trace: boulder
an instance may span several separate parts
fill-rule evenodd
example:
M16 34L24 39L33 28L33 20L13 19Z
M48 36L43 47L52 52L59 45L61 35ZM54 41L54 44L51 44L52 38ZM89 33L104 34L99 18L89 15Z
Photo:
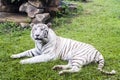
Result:
M44 13L42 14L37 14L33 20L32 19L32 23L44 23L50 18L50 14L48 13Z
M45 10L41 9L40 9L32 5L28 2L27 2L25 3L24 3L20 6L19 11L24 12L26 12L30 18L34 18L36 14L41 13Z

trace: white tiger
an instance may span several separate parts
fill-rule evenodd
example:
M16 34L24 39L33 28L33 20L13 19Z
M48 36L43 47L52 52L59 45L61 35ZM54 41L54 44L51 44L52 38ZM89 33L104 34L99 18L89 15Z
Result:
M62 70L58 73L61 75L65 73L70 73L79 72L81 69L81 67L92 62L98 62L98 70L102 72L102 73L109 74L113 74L117 73L113 70L111 72L105 71L102 69L104 65L104 59L100 52L93 47L92 45L81 42L80 42L73 40L65 38L64 38L57 36L56 35L52 29L48 28L48 25L40 23L39 24L35 24L32 26L31 35L31 36L35 43L35 48L31 49L21 53L10 56L12 57L11 58L31 57L32 58L25 59L20 61L21 64L28 64L35 63L46 62L51 60L55 60L59 58L63 60L67 60L68 62L68 64L66 65L57 65L53 67L53 70L61 69Z

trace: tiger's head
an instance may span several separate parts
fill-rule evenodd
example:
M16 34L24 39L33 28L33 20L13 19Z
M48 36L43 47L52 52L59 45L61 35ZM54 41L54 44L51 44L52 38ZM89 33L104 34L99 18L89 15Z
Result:
M31 25L32 29L31 32L31 36L34 41L41 42L47 42L48 40L48 36L49 30L48 25L40 23L38 24Z

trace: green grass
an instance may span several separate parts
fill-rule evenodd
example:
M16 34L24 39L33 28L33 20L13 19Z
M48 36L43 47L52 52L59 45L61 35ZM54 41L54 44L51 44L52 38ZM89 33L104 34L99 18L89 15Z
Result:
M72 14L72 13L67 16L64 16L60 18L55 18L53 22L53 28L57 34L57 35L88 43L94 45L103 55L105 59L105 67L103 67L107 70L110 70L115 69L117 72L117 74L112 76L103 74L96 70L97 66L97 64L91 64L82 68L82 69L79 73L71 74L66 74L62 76L58 76L58 71L54 71L51 69L54 65L61 64L66 64L67 62L59 60L55 61L52 61L44 63L35 64L27 65L23 65L19 64L20 59L12 59L11 60L10 55L22 52L23 51L30 49L34 47L34 43L30 37L30 29L23 29L17 26L13 23L10 23L0 24L0 80L120 80L120 52L120 4L120 0L93 0L93 1L86 3L82 3L78 1L75 2L79 5L82 5L83 9L82 13L78 11L77 14Z

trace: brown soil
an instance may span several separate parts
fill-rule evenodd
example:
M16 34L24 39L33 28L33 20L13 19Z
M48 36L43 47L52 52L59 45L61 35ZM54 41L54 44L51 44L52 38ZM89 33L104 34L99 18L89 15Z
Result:
M27 23L31 21L31 19L27 17L27 15L26 14L18 13L12 13L0 12L0 22L6 22L6 21L19 23L23 22Z

